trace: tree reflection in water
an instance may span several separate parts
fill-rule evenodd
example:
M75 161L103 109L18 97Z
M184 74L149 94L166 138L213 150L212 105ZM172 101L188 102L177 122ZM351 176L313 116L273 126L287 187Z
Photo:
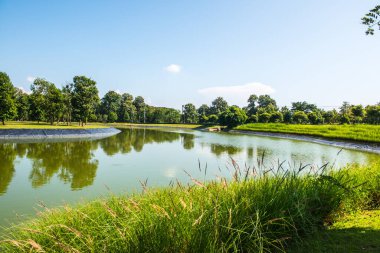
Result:
M5 143L7 144L0 144L0 196L4 194L6 192L9 185L13 177L15 171L14 162L15 158L16 160L17 153L14 147L14 144L10 143Z
M32 167L29 178L33 188L38 188L48 183L55 175L62 181L70 184L72 190L78 190L93 184L98 166L98 161L94 156L94 151L100 147L108 157L119 153L126 154L133 150L137 152L142 151L145 144L156 143L171 142L181 140L185 149L192 149L194 146L194 135L186 133L167 132L163 131L148 129L127 129L116 135L103 139L90 141L60 142L22 143L0 143L0 195L5 193L15 173L15 167L14 162L17 157L26 157L32 161Z

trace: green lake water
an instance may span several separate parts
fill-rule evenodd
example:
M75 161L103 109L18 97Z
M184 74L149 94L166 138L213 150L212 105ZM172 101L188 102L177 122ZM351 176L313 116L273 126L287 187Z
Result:
M111 193L120 194L142 190L139 181L147 181L149 186L167 186L173 179L189 183L189 179L184 170L200 180L214 179L218 176L231 177L231 157L242 167L253 166L265 154L265 167L269 168L283 161L286 166L297 167L301 164L310 164L316 168L328 162L338 168L350 163L359 163L363 164L380 159L380 155L354 150L341 150L340 148L300 141L240 134L213 133L187 130L127 129L116 135L98 140L64 141L46 140L34 143L0 143L0 226L5 227L34 216L41 209L40 205L52 207L78 203L107 195Z

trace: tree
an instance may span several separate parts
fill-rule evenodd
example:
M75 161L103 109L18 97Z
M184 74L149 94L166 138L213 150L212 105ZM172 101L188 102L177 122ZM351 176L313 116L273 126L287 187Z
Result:
M63 111L62 111L65 121L66 119L67 125L71 124L73 109L73 85L71 84L67 84L62 88L63 104Z
M361 123L363 120L365 116L365 111L362 105L355 105L357 106L352 106L351 111L354 124L355 123Z
M29 118L29 114L30 106L29 108L30 103L29 102L29 98L28 94L23 91L23 90L16 88L15 99L17 111L17 120L24 121L28 120Z
M217 123L219 119L217 115L213 114L209 115L208 118L207 123L211 124L215 124Z
M321 113L317 111L312 111L307 114L307 116L311 124L317 125L318 124L323 124L324 120Z
M183 118L185 123L197 123L198 121L198 114L196 108L193 104L189 103L183 106Z
M271 115L271 114L266 112L262 112L258 114L258 122L263 123L268 123L270 119Z
M99 102L98 90L96 86L96 82L93 80L84 76L75 76L73 79L73 97L72 99L74 112L77 118L82 125L87 123L88 119L95 113L95 109Z
M247 119L248 118L244 110L243 110L236 106L232 106L222 113L221 114L219 118L219 122L221 125L225 125L229 127L230 128L243 124Z
M257 95L253 94L249 96L249 98L247 102L248 102L248 106L246 107L247 115L250 116L256 114L257 110L256 105L258 101L258 99Z
M350 102L344 101L342 104L342 105L339 109L340 114L344 114L348 115L350 114L351 106L349 103Z
M228 109L228 105L227 101L226 101L221 97L217 97L213 102L212 100L212 104L210 108L210 114L213 114L218 115L227 110Z
M366 123L375 124L380 124L380 104L376 104L378 105L368 106L366 108L366 115L365 119Z
M121 122L135 122L137 114L137 111L135 106L133 103L133 96L127 93L123 93L121 97L121 101L118 114L118 120Z
M362 24L363 24L367 26L366 34L369 35L373 35L375 30L375 29L373 28L377 26L380 31L380 5L378 5L376 6L368 12L362 19Z
M324 123L331 124L333 124L338 123L339 119L339 115L337 111L334 109L330 111L327 111L323 112Z
M49 82L41 78L36 78L31 86L31 89L32 93L30 96L30 106L31 112L30 112L32 121L33 120L37 120L39 122L45 120L45 101L46 97L45 96L47 88L49 84Z
M202 104L197 110L198 115L201 116L208 116L210 111L210 109L208 105L206 104Z
M293 102L292 105L291 111L295 112L296 111L302 111L306 113L308 113L313 112L318 110L317 106L314 104L310 104L305 101L301 102Z
M118 121L118 112L121 105L122 97L121 95L114 91L110 91L105 94L101 101L101 105L100 106L102 115L106 115L107 117L107 121L109 122L113 122Z
M5 121L8 120L13 119L17 114L17 110L15 100L15 89L8 75L4 72L0 72L0 120L2 121L3 125L5 125Z
M277 105L275 100L268 95L260 95L257 100L258 105L258 109L262 109L262 111L269 112L277 111L278 110Z
M137 111L137 118L139 123L144 122L145 124L145 117L144 113L146 105L143 97L139 96L137 96L133 102L133 104L135 107Z
M280 112L274 112L270 114L270 118L269 121L273 123L278 123L283 122L283 114Z
M296 111L293 115L293 119L291 120L297 124L304 124L308 123L308 117L305 112L301 111Z
M283 115L283 122L286 123L291 123L292 119L292 113L289 109L289 108L285 106L281 108L281 112Z
M58 122L62 113L64 110L64 98L60 89L58 89L55 85L51 83L47 88L45 102L44 107L44 111L45 109L47 119L49 120L51 125L56 121Z
M38 121L46 119L48 121L53 124L55 120L59 121L60 114L63 112L64 104L63 96L60 90L52 83L44 79L40 78L36 78L33 83L31 87L32 92L31 99L32 104L31 108L33 117Z

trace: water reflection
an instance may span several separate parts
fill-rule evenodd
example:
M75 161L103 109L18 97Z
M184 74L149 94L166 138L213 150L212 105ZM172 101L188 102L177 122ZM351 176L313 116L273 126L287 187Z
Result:
M70 184L71 190L77 190L93 184L95 178L99 163L94 154L94 152L100 147L106 155L111 156L119 153L126 154L132 151L141 152L145 144L156 143L171 142L182 139L184 149L192 149L194 146L194 135L186 133L166 132L156 130L140 129L127 129L118 134L104 139L89 141L63 142L19 143L0 143L0 195L5 193L15 173L15 161L17 157L22 158L26 157L31 163L31 170L29 176L29 180L33 188L38 188L50 182L53 177L57 176L57 178L65 183Z
M15 149L13 144L4 144L0 145L0 196L5 193L13 177L15 171L14 162L15 159L17 155L17 153Z
M212 162L230 157L239 158L241 162L253 162L265 156L266 160L272 159L291 162L295 161L299 162L321 164L334 161L338 148L309 143L241 135L230 135L196 132L165 131L150 129L127 129L116 135L102 139L94 140L68 141L29 143L0 143L0 196L4 195L16 174L16 170L22 169L27 171L29 182L34 189L38 189L50 183L55 179L69 185L71 190L78 190L93 185L97 175L98 168L102 167L106 177L110 166L116 162L120 163L122 168L129 173L138 173L146 168L157 169L154 173L158 170L160 164L168 166L163 174L172 178L182 166L198 159L203 155L204 162ZM346 151L341 160L343 165L348 162L360 162L364 163L379 159L378 155L355 151ZM133 152L137 153L141 152L144 159L138 162L127 156L123 158L119 157L110 163L106 157L129 154ZM153 144L172 143L177 142L176 144L157 147L152 151L143 152L145 144ZM152 174L144 174L141 178L148 178ZM133 169L129 170L128 163L133 163ZM24 163L16 166L16 161ZM193 152L182 152L182 149ZM151 162L147 160L156 160Z

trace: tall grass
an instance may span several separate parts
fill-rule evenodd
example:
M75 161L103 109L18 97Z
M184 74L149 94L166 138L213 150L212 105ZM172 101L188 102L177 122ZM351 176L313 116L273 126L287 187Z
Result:
M293 124L271 123L256 123L252 124L247 124L234 128L237 130L251 131L264 132L287 133L305 135L315 136L329 138L347 140L364 141L371 142L380 143L380 125L297 125Z
M104 199L100 199L75 208L67 207L53 210L47 209L36 219L11 229L0 244L0 250L7 252L41 252L45 251L56 252L262 252L284 251L288 244L300 239L309 232L316 229L334 214L374 204L378 201L374 193L379 193L380 173L380 166L376 165L366 168L357 166L335 172L329 172L326 165L318 169L303 166L293 171L283 169L283 162L275 168L248 168L243 170L232 160L234 171L231 180L221 179L206 183L190 177L194 184L184 185L178 182L166 188L150 189L143 183L144 193L127 196L110 196Z

